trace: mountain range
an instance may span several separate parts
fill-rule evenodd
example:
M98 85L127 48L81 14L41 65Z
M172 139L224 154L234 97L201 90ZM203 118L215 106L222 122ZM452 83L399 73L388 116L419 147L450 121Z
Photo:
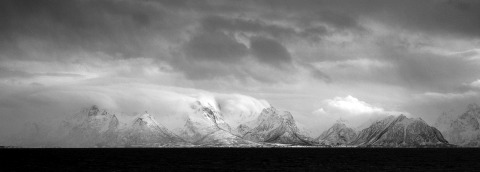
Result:
M446 117L440 119L436 126L449 126L440 131L436 128L429 125L420 118L409 118L404 115L390 116L376 121L363 130L357 131L349 127L344 121L340 120L315 138L310 137L300 131L291 112L279 110L271 106L263 109L259 114L253 115L246 121L236 122L237 126L231 126L226 120L220 109L208 104L197 101L190 106L193 113L187 115L182 127L171 130L162 125L163 121L158 121L147 112L119 120L119 114L94 106L82 110L65 119L59 127L48 132L37 123L32 123L22 135L17 137L19 144L24 146L41 145L48 147L56 146L61 147L159 147L184 146L216 147L220 146L235 147L290 146L294 145L303 146L341 146L364 147L415 147L432 146L436 147L447 146L451 143L461 145L476 146L480 137L478 118L480 117L480 107L472 105L468 107L468 111L456 119L447 121ZM466 139L462 137L466 133L476 136ZM56 139L46 139L42 140L53 135ZM31 141L36 138L36 142Z

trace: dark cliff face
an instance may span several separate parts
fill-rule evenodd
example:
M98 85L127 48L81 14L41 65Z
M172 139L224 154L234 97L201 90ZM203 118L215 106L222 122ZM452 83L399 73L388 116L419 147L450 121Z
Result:
M357 137L354 141L350 143L351 145L366 146L384 146L395 147L410 146L433 145L438 145L449 144L443 137L441 133L435 128L430 126L420 119L416 119L408 118L403 115L399 115L401 116L395 117L391 116L383 120L377 122L373 124L369 127L361 131Z
M352 129L348 127L343 123L337 123L332 126L332 127L325 131L316 139L320 144L325 145L333 145L331 146L345 145L353 141L357 135L355 131Z
M292 115L288 111L280 112L275 109L276 108L271 107L271 108L264 109L257 119L257 126L252 129L244 134L243 138L249 140L257 142L279 143L284 144L309 145L313 144L313 140L307 137L300 134Z

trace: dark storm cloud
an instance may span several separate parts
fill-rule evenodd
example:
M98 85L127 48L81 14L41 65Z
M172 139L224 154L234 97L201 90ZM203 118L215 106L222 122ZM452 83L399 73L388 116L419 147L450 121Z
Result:
M211 16L204 19L202 23L203 28L207 30L224 30L232 32L247 32L259 34L263 33L275 37L287 37L297 33L293 28L284 27L276 25L271 25L259 20L248 20L237 18L229 19L217 16Z
M203 19L201 24L203 29L208 30L215 31L219 30L234 33L246 33L258 35L262 35L276 38L281 39L289 39L293 38L317 40L329 33L327 29L323 26L314 26L310 25L303 27L297 28L297 30L293 27L296 22L292 22L292 26L287 26L270 23L259 19L229 18L217 16L209 16Z
M282 65L288 65L292 62L292 58L290 54L286 48L280 43L275 40L269 38L261 37L255 37L250 40L250 47L253 54L257 59L261 62L280 67Z
M156 8L151 6L145 2L123 1L113 1L101 0L97 1L83 0L61 1L63 0L42 0L38 1L20 0L2 1L0 8L0 13L2 23L0 27L0 36L2 39L2 50L9 58L37 58L35 57L29 57L26 49L21 44L25 42L31 44L36 41L45 46L40 46L41 51L45 53L54 53L74 51L79 50L95 52L102 52L113 55L119 55L123 57L132 57L141 56L144 47L144 42L154 30L158 32L169 28L158 24L165 22L165 12Z
M478 19L480 18L480 1L472 0L425 0L421 1L413 0L358 0L354 1L350 0L340 0L336 1L320 0L316 1L306 0L293 1L283 0L283 1L272 0L258 2L267 9L274 9L275 13L269 15L279 18L285 18L285 13L292 13L296 20L306 23L321 21L328 23L339 28L360 28L362 27L358 21L359 18L366 18L375 20L395 27L428 33L469 36L480 37L480 23Z
M249 1L222 3L222 1L143 1L73 0L69 1L49 0L30 1L26 0L7 0L0 3L0 20L3 22L0 26L3 50L20 52L17 47L5 45L15 41L15 37L19 35L33 37L51 42L59 48L84 48L95 51L120 52L126 56L139 56L143 46L142 42L148 38L148 31L161 31L169 28L174 17L151 4L157 4L177 10L188 10L195 11L208 16L202 23L206 28L259 33L264 32L276 37L294 34L312 35L325 34L326 30L321 26L312 26L317 22L326 23L335 28L342 29L356 29L363 28L357 19L361 17L371 18L404 28L420 30L427 32L436 31L478 36L480 32L480 2L471 0L447 1L436 1L432 0L418 1L409 0L403 1L367 0L349 1L345 0L333 1L313 1L309 0L289 1ZM253 12L264 18L248 19L218 17L217 15L235 13L246 13ZM299 24L300 30L268 23L269 17Z
M427 37L436 38L440 37L442 41L448 42L453 39L474 39L480 37L480 1L458 0L460 1L436 0L417 1L409 0L404 1L382 0L369 0L349 1L345 0L333 1L317 1L302 0L298 1L264 1L258 2L266 9L263 16L279 20L290 20L298 23L300 27L306 27L321 23L326 24L329 28L333 28L338 31L352 31L352 33L365 33L357 31L374 31L368 23L372 21L377 24L383 25L392 30L393 35L397 30L408 35L415 35L419 33ZM369 82L384 82L417 91L449 91L460 83L470 82L478 78L479 69L477 65L466 59L424 52L418 49L421 45L412 48L413 44L406 47L398 46L394 42L405 38L385 38L385 42L380 41L373 51L380 55L371 58L381 61L385 60L394 67L385 68L368 74ZM347 80L355 80L359 82L368 78L347 77ZM383 40L383 38L377 38L375 33L367 33L370 38ZM357 74L352 69L352 75ZM335 54L341 55L342 51Z
M480 2L464 0L455 1L439 0L412 1L366 0L347 1L305 0L292 1L288 0L246 1L237 2L184 0L180 1L86 0L40 0L36 1L24 0L5 0L0 3L0 59L35 59L60 60L71 54L83 51L93 53L100 52L119 58L137 57L158 58L165 60L163 55L155 54L162 50L154 42L161 42L171 48L182 47L181 53L175 53L167 61L189 76L203 78L197 73L203 69L212 69L214 64L236 62L236 68L226 69L225 76L244 78L254 72L244 72L249 66L238 62L251 54L260 64L278 67L302 61L306 57L300 57L287 51L297 41L319 41L338 32L356 32L370 29L361 19L369 19L395 28L422 32L428 34L458 35L476 37L480 36ZM404 60L390 61L398 64L402 77L412 82L428 83L427 80L438 81L442 72L439 68L429 66L425 58L413 58L399 52L394 55ZM441 66L445 63L456 64L459 68L464 67L462 61L436 60L437 66ZM443 74L446 76L463 75L464 70L446 68L453 75ZM324 73L311 70L312 76L319 78L328 78ZM244 43L236 39L238 35L251 43ZM219 75L212 71L204 79ZM187 28L195 28L190 32L184 32ZM410 74L413 70L420 74ZM208 61L212 64L203 64Z
M388 71L382 72L382 75L376 75L378 80L388 81L393 77L397 79L396 84L412 90L421 90L445 92L457 87L461 83L466 83L477 79L480 72L480 68L478 68L478 64L473 63L468 58L464 58L452 56L434 54L429 52L424 52L409 48L410 46L414 46L407 42L400 40L395 36L391 36L380 39L377 45L379 48L378 52L381 54L379 60L385 60L395 65L394 68Z
M214 31L212 32L208 31L194 36L188 41L183 49L186 58L188 59L200 61L204 60L212 62L230 63L233 62L238 61L250 53L260 62L269 65L280 67L283 65L290 65L292 62L292 57L286 48L276 40L264 37L254 37L250 38L250 50L243 44L239 42L233 37L225 34L219 31Z
M237 61L241 58L247 55L248 51L246 46L238 42L234 38L223 33L218 31L214 31L212 32L207 32L196 35L187 43L185 49L186 55L194 60L208 60L213 61L228 62Z
M428 1L402 1L392 2L389 4L382 5L385 11L378 11L375 17L383 21L392 25L420 31L428 33L434 33L452 35L470 36L479 37L480 35L480 24L479 20L480 16L480 1L468 0L456 0L458 1L449 0L439 1L432 0Z
M201 21L200 26L195 34L187 41L178 54L184 54L179 58L178 56L174 59L172 64L178 69L184 72L186 77L193 80L199 80L227 77L233 77L244 82L248 79L252 79L264 83L271 83L282 82L267 74L258 72L245 62L248 56L253 57L248 59L252 60L259 65L270 66L279 69L289 69L290 72L294 72L292 57L285 47L276 40L260 36L250 36L242 35L244 39L250 39L249 48L238 40L234 35L240 33L246 33L256 35L264 35L272 37L281 37L285 38L289 37L302 36L291 28L267 24L259 20L247 20L236 18L229 19L217 16L208 16Z
M330 24L336 28L343 29L356 29L361 30L363 29L357 21L357 19L352 16L350 16L347 14L336 12L326 10L324 11L320 11L313 14L312 16L317 18L318 21L323 21L329 24Z
M312 35L316 34L321 36L339 32L348 31L358 33L362 33L367 30L358 22L359 15L348 12L348 10L344 11L343 10L333 11L329 9L316 9L314 10L305 10L307 11L300 10L293 13L296 14L289 17L284 17L280 14L272 16L273 18L284 19L290 20L298 26L304 28L303 34L308 34ZM327 31L326 26L330 27L331 29Z
M257 72L255 68L244 63L240 61L234 62L236 61L225 62L227 61L211 61L203 59L201 60L192 60L191 57L182 56L180 52L176 59L175 57L171 62L174 68L182 72L187 79L197 81L206 81L218 79L232 79L240 81L239 83L245 84L250 78L258 82L265 83L276 83L283 82L283 80L278 78L278 75L272 75L268 73L263 72Z

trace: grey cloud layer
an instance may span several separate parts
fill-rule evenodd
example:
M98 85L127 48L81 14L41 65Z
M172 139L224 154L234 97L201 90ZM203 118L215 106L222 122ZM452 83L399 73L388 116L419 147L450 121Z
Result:
M316 13L318 17L306 17L308 18L314 18L310 21L323 21L332 23L336 26L350 28L359 27L357 19L363 17L371 18L394 25L401 28L419 30L423 32L439 32L443 33L464 35L477 37L480 36L480 26L478 19L480 16L480 2L473 0L460 0L456 1L450 0L427 0L423 1L407 0L402 1L390 0L360 0L356 1L346 0L331 1L325 0L314 1L308 0L303 0L292 2L287 0L281 1L272 0L259 2L267 8L288 13L294 13L304 16L311 16ZM276 17L282 17L281 14Z
M8 0L2 2L0 9L0 51L0 59L7 60L64 60L73 54L90 53L103 53L115 58L132 58L141 57L154 58L168 63L191 80L205 80L217 78L234 78L242 80L253 79L257 81L271 83L282 82L280 78L272 77L278 72L297 74L302 69L310 71L311 77L324 81L336 81L334 74L311 67L309 63L321 61L342 61L336 56L346 56L346 59L356 59L357 52L349 52L353 55L345 55L342 48L348 46L362 46L369 43L376 44L373 50L363 50L375 55L367 58L390 62L394 67L387 70L388 76L375 76L371 82L384 82L397 85L424 89L431 86L462 82L475 79L477 71L475 67L460 59L450 59L437 55L400 50L391 42L382 42L382 37L377 38L375 31L366 21L373 21L397 31L432 36L478 39L480 27L480 3L476 1L397 1L371 0L349 1L345 0L333 1L248 1L236 2L214 1L185 1L73 0L69 1L51 0L38 1ZM302 47L295 47L298 43L311 44L313 48L321 50L331 46L339 50L333 54L323 55L319 52L311 57L302 56ZM261 72L262 68L275 67L269 72ZM353 36L353 40L343 40L338 37ZM356 40L373 39L373 42ZM11 75L21 75L17 72L10 72Z
M238 42L233 38L228 36L221 32L206 32L199 35L194 36L186 45L185 50L186 55L193 58L193 60L205 60L225 62L232 62L237 61L241 58L247 55L248 51L246 46Z
M21 1L3 1L0 8L3 23L0 27L0 33L4 47L0 47L3 53L7 58L40 59L38 55L33 55L29 52L35 51L46 54L47 58L54 58L56 53L63 57L55 57L61 59L73 52L87 51L92 52L102 52L121 57L134 57L145 56L143 52L148 51L150 38L156 35L161 35L168 39L169 33L175 32L176 22L174 16L154 3L135 1L113 1L103 0L97 1L83 0L61 1L57 0L29 1L19 0Z

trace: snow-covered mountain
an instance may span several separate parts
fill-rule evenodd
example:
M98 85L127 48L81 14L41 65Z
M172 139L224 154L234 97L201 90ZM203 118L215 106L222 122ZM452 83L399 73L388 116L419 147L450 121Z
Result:
M232 130L230 126L225 121L223 116L221 112L216 110L213 106L209 104L205 105L198 101L191 105L191 107L195 112L193 114L189 114L186 121L183 129L179 130L179 136L188 141L197 145L204 145L208 146L215 145L217 146L222 145L245 145L256 144L252 142L245 140L238 136L232 134Z
M286 144L309 145L313 144L313 140L301 134L298 129L292 115L287 111L281 112L274 108L275 107L271 107L263 110L255 122L256 126L243 134L243 138L251 141L258 142L279 143ZM240 128L244 131L249 127L240 126L236 128Z
M331 127L327 130L323 132L320 136L316 138L320 144L325 145L330 145L334 146L339 145L345 145L350 143L357 135L355 131L351 128L347 127L347 126L344 121L339 120Z
M171 132L166 128L160 124L149 114L145 113L134 120L132 124L124 129L119 131L120 142L122 145L133 146L131 145L150 146L155 145L162 146L166 145L171 146L182 144L186 144L186 142L178 136Z
M441 133L435 128L430 126L421 119L417 119L409 118L403 115L399 115L398 117L390 116L383 120L376 122L369 127L361 131L353 142L349 143L352 145L367 146L386 146L390 147L417 146L427 145L434 146L445 145L449 143L443 138Z
M138 116L131 121L122 122L117 118L116 114L109 113L107 110L101 110L95 105L78 113L67 119L61 127L66 133L62 140L64 144L69 147L89 147L98 146L103 147L122 146L165 146L184 145L188 143L157 122L152 116L146 113Z
M442 133L449 142L456 145L463 146L472 147L476 147L480 146L480 127L479 123L480 117L480 107L476 104L469 104L466 111L462 114L457 117L444 113L439 116L435 125Z
M82 147L90 147L95 146L101 143L109 142L105 136L109 133L110 134L116 132L117 128L119 127L118 120L115 115L110 113L105 110L101 110L95 105L91 107L83 109L79 112L68 118L64 122L61 127L65 135L63 139L64 144L75 147L79 146Z
M278 110L272 107L266 108L253 120L241 124L233 128L226 122L220 108L197 101L191 105L191 112L187 113L183 127L174 133L155 120L153 115L147 113L139 114L135 116L116 113L94 106L82 110L65 119L57 128L51 128L35 123L31 123L26 127L22 137L18 137L21 145L28 146L35 145L69 147L108 147L143 146L149 147L170 146L268 146L280 144L295 145L322 145L387 146L444 145L448 143L436 128L430 126L420 119L407 118L403 114L397 117L392 116L374 123L356 135L355 131L347 126L344 122L339 121L315 139L309 137L302 133L290 112ZM450 126L451 136L464 136L467 131L479 131L479 124L477 119L480 115L480 108L476 106L469 106L469 111L452 121Z

